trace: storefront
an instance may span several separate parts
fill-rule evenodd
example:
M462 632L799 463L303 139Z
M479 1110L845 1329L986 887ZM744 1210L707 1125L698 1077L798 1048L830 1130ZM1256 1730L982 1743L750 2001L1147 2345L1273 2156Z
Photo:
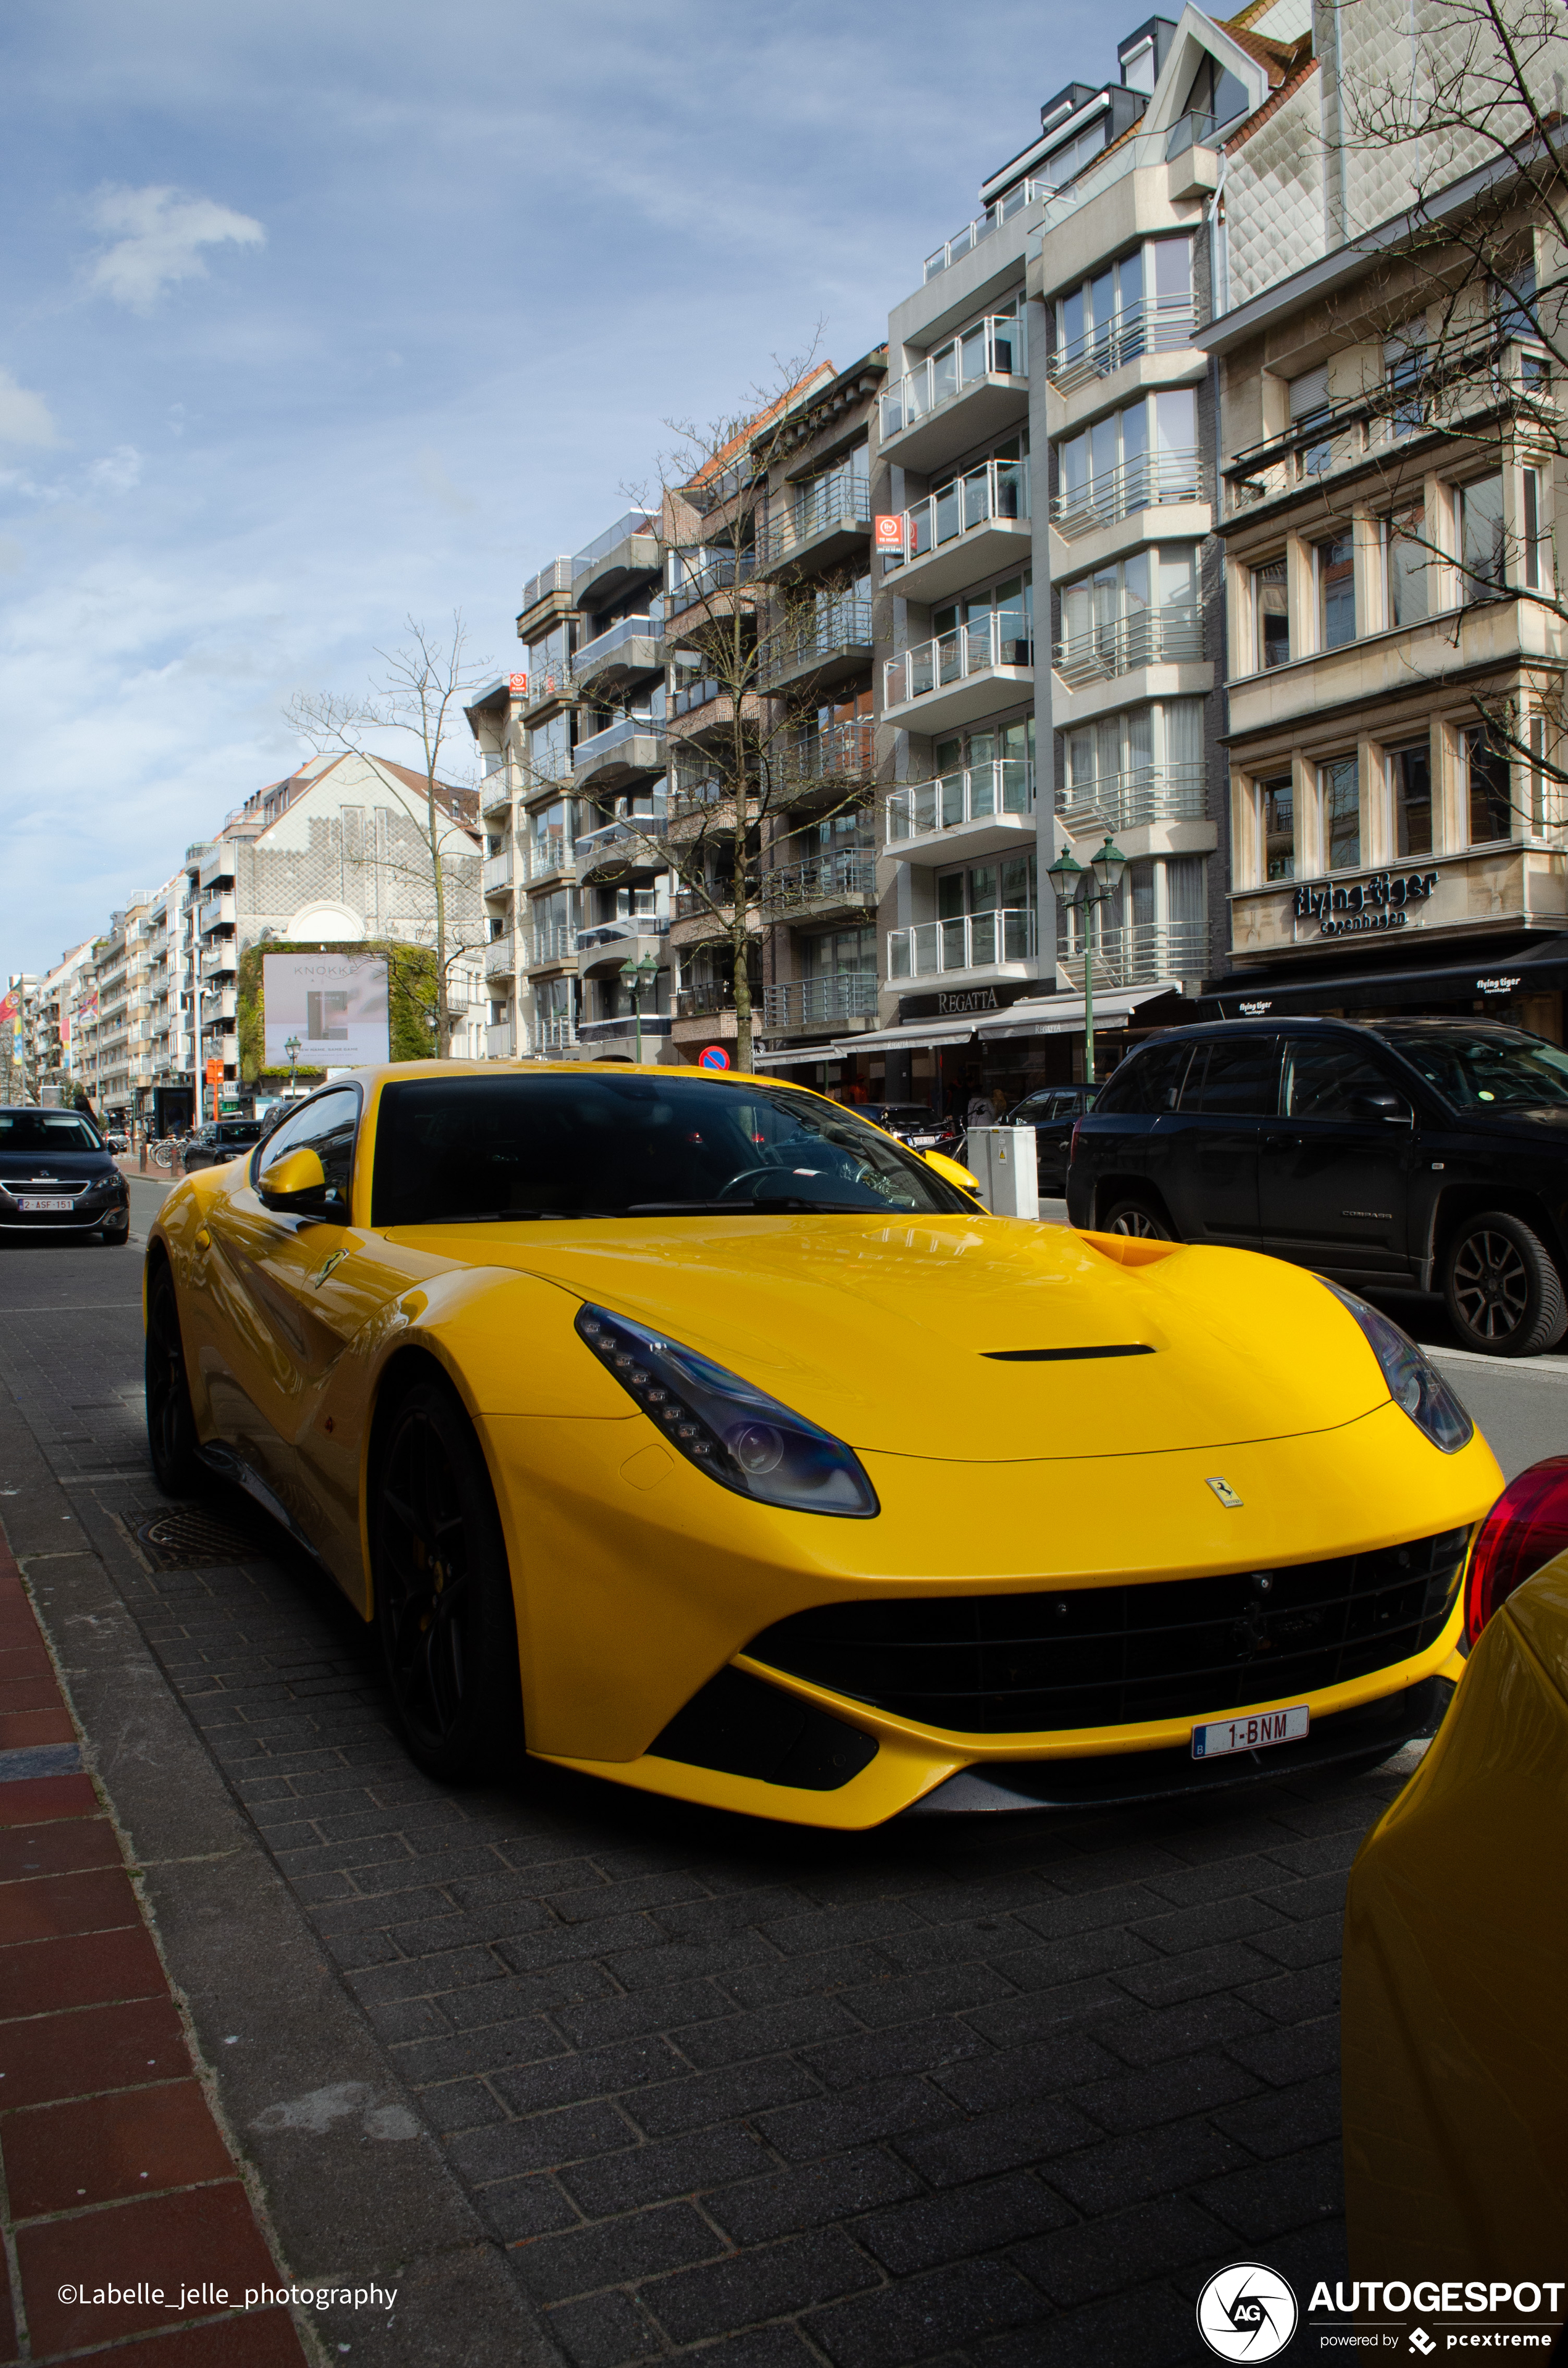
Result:
M1568 987L1568 934L1542 932L1502 946L1494 939L1415 947L1406 937L1376 963L1364 938L1340 961L1232 973L1199 1008L1196 1017L1233 1019L1298 1015L1373 1019L1390 1014L1491 1018L1510 1022L1561 1046L1563 1042L1563 996Z
M1000 1098L1007 1110L1045 1085L1072 1082L1083 1075L1085 1016L1084 996L1071 993L1040 994L1040 981L1028 981L903 999L898 1026L841 1042L839 1051L859 1054L869 1075L869 1099L922 1103L946 1114L962 1116L971 1099ZM1096 1072L1102 1078L1116 1065L1133 1038L1153 1027L1172 1026L1197 1016L1170 982L1142 987L1103 990L1093 998Z

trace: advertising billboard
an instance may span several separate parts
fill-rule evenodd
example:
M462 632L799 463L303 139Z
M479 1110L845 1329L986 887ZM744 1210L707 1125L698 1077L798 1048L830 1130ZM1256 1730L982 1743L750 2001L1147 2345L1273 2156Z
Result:
M287 1067L292 1059L301 1068L350 1067L389 1061L388 962L382 957L330 952L316 954L267 954L263 958L264 1061L268 1068Z

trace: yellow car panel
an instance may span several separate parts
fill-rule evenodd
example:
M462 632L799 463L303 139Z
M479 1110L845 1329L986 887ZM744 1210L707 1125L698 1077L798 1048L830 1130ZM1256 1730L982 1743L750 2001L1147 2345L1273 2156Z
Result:
M248 1162L198 1174L168 1196L149 1254L167 1260L176 1287L197 1434L281 1508L365 1617L372 1616L368 1441L389 1364L418 1351L453 1383L481 1442L505 1536L517 1628L527 1748L535 1754L688 1799L844 1827L879 1823L966 1768L1186 1749L1193 1721L1308 1700L1314 1720L1392 1696L1453 1668L1459 1611L1414 1656L1306 1693L1269 1689L1266 1663L1249 1667L1244 1701L1197 1700L1179 1716L1052 1733L970 1734L926 1726L747 1658L752 1640L791 1614L857 1600L1051 1593L1294 1566L1466 1530L1491 1506L1502 1481L1481 1436L1444 1454L1394 1402L1372 1349L1332 1293L1301 1269L1246 1253L1088 1235L961 1211L372 1224L372 1178L381 1092L392 1083L548 1077L547 1068L421 1064L358 1074L366 1099L347 1218L305 1222L266 1205ZM585 1301L649 1326L747 1382L854 1449L881 1501L876 1519L834 1519L738 1495L677 1452L575 1331ZM878 1740L870 1764L834 1790L806 1790L676 1761L650 1749L693 1695L733 1665ZM772 1081L724 1078L704 1089L799 1094ZM1081 1358L1107 1346L1148 1353Z

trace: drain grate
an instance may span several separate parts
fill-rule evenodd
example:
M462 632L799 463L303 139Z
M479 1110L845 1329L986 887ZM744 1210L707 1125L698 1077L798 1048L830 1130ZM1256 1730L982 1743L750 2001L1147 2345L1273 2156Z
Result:
M258 1531L248 1529L199 1506L173 1507L153 1515L131 1519L129 1524L134 1540L156 1570L228 1565L256 1559L267 1551Z

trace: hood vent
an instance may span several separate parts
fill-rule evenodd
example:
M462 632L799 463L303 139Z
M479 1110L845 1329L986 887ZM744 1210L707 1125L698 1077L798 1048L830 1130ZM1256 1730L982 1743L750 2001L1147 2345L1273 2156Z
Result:
M1047 1349L1024 1349L981 1353L989 1360L998 1361L1040 1362L1082 1360L1136 1356L1156 1353L1150 1343L1090 1345Z

